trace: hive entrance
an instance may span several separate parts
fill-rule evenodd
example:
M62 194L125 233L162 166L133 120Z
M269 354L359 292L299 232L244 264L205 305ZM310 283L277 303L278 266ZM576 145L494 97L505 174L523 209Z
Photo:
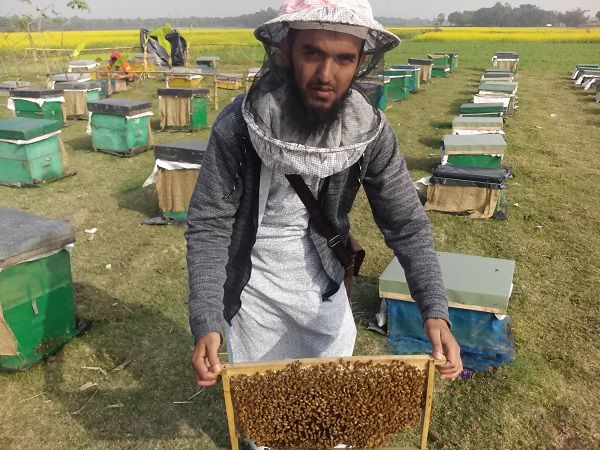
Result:
M256 444L274 449L330 449L340 444L353 448L371 448L383 446L392 435L422 425L421 449L425 449L431 404L434 361L427 356L380 356L333 359L310 359L249 364L227 365L223 373L223 381L232 449L238 449L238 433L253 440Z

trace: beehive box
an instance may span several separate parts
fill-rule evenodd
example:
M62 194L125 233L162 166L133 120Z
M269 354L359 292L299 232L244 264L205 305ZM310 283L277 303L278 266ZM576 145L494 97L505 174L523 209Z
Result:
M382 76L378 77L374 76L368 76L361 83L361 85L372 104L381 111L385 111L388 106L388 88L390 81L389 77Z
M101 86L99 81L89 81L85 82L59 82L55 83L55 88L63 90L63 95L65 100L64 105L64 111L66 118L87 118L88 114L87 102L92 101L99 100L101 93Z
M388 101L394 101L407 100L410 96L411 91L410 88L412 83L412 79L411 75L407 75L405 71L389 70L383 71L385 95Z
M220 73L216 75L216 85L218 89L234 90L243 89L243 75L238 73Z
M496 80L492 82L482 82L478 87L478 94L489 93L496 93L510 95L515 96L518 88L518 83L507 81Z
M209 94L209 89L172 88L158 89L160 120L160 125L162 129L169 127L183 128L192 130L208 126L207 111L207 98Z
M417 93L420 87L420 77L421 67L417 65L395 65L390 68L390 71L398 71L398 75L406 75L410 76L410 83L409 88L411 93Z
M155 145L154 149L156 177L156 187L159 205L163 217L180 222L187 220L187 212L192 195L195 188L199 170L207 147L207 142L199 141L186 141L170 144Z
M496 104L501 103L503 106L503 114L506 116L510 116L514 114L516 110L517 106L516 101L516 96L514 95L495 92L482 92L477 94L473 96L472 102L479 105L486 104Z
M56 179L63 175L64 168L61 152L60 132L61 124L53 120L18 118L0 120L0 183L15 186L22 186L33 185Z
M511 52L496 52L492 59L493 66L498 69L507 70L511 72L516 73L518 68L519 56L517 53Z
M443 137L443 146L441 152L442 164L449 164L455 166L462 166L480 168L500 169L502 161L507 149L507 145L503 136L498 134L476 134L472 135L447 135ZM478 118L461 118L464 120L475 120ZM494 118L501 122L503 118ZM495 119L493 118L487 118L485 120Z
M431 81L432 73L433 61L430 59L413 59L408 59L408 64L411 65L419 66L421 70L420 71L420 82L426 84Z
M32 83L23 81L4 81L0 83L0 95L9 95L11 90L16 90L24 88L30 88Z
M504 114L504 104L502 103L474 104L476 103L463 103L460 107L459 112L461 116L466 117L476 116L479 117L502 117Z
M74 231L71 224L10 209L0 208L0 300L0 369L7 370L24 369L57 351L76 334L76 324L70 261L70 253L65 248L75 241Z
M188 68L176 67L166 73L166 88L200 88L203 78L203 73L201 69Z
M439 165L434 171L427 190L427 200L425 204L425 211L437 211L465 215L472 218L485 219L489 218L506 219L507 215L506 210L505 191L507 187L505 183L509 176L509 171L505 169L496 169L446 165Z
M469 116L471 117L456 116L453 120L452 126L453 130L453 134L457 135L476 134L502 134L504 133L503 129L504 121L502 117L485 117Z
M434 64L432 67L432 77L435 78L448 78L450 74L450 66L446 65L442 65Z
M204 74L213 74L216 72L218 63L220 62L220 56L199 56L196 61L198 68L200 68Z
M131 156L147 149L152 143L152 138L149 119L152 115L150 102L116 99L109 99L88 102L88 109L91 113L90 122L92 137L92 143L94 150L106 152L122 156Z
M483 82L488 82L501 81L499 80L514 82L515 74L508 72L492 72L488 73L483 73L481 80Z
M327 449L344 444L353 448L371 448L384 445L390 435L419 426L421 430L420 446L410 448L426 450L433 394L435 360L426 355L410 356L387 356L309 359L242 364L226 364L222 372L223 388L232 450L239 449L238 432L259 445L266 445L270 448Z
M433 56L434 56L434 58L439 55L440 56L447 56L449 59L448 63L450 67L450 70L453 74L458 69L459 61L459 53L455 52L436 52Z
M507 315L515 267L515 261L460 254L439 252L438 256L444 284L449 300L449 313L453 333L461 347L461 357L466 368L481 370L511 362L515 355L509 315ZM379 295L387 304L388 343L398 354L431 352L431 344L425 335L419 309L412 299L406 279L405 272L395 257L379 278Z
M27 88L23 89L12 90L10 94L16 117L55 120L64 123L65 119L63 111L63 106L64 100L63 91L59 89L45 89Z
M74 60L69 63L68 72L81 73L89 73L95 71L99 66L98 62L94 60Z
M52 80L55 84L54 87L59 88L55 83L76 82L87 82L92 81L91 73L77 72L68 72L66 73L57 74L52 76Z

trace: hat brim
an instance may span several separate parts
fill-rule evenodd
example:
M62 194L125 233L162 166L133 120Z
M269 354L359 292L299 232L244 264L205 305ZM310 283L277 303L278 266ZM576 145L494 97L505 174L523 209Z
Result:
M368 28L368 32L364 50L368 53L385 52L391 50L400 44L400 39L394 34L388 31L378 22L358 12L343 8L322 7L309 10L303 10L279 16L267 22L255 29L254 36L265 45L278 46L287 35L289 23L300 22L343 24Z

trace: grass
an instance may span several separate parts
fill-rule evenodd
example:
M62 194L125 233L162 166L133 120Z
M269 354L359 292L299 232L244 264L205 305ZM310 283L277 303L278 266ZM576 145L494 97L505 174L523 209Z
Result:
M437 382L430 442L433 449L595 449L600 436L599 359L596 338L600 315L596 299L599 286L600 226L597 150L600 139L600 106L592 102L592 95L572 86L566 74L577 62L598 62L598 44L512 43L508 46L485 42L406 42L389 56L388 63L398 63L439 50L460 52L460 70L448 79L437 79L408 101L394 104L386 114L396 130L414 180L428 174L438 161L439 138L448 131L459 104L470 99L495 50L519 51L522 62L519 80L520 110L506 125L509 148L506 162L517 172L510 185L509 221L481 221L430 212L437 250L516 259L515 290L509 307L517 348L517 360L508 367L478 374L470 381L454 383ZM187 284L183 228L140 226L140 222L159 213L155 192L140 187L153 168L151 152L127 160L92 152L84 122L72 122L62 133L76 176L35 189L0 188L0 204L70 221L75 225L78 240L72 259L79 315L95 321L89 332L46 361L23 372L0 374L0 448L189 448L212 449L229 447L220 388L207 389L189 405L172 404L196 393L189 361L192 345L187 323ZM366 199L360 195L352 214L353 232L368 250L363 276L357 283L354 300L357 319L364 317L378 305L377 278L392 258L373 222ZM356 354L372 354L386 352L385 338L359 329ZM148 79L118 97L151 100L157 112L156 90L163 82ZM195 133L155 133L156 142L208 138L208 129ZM260 56L241 60L227 71L260 64ZM109 370L131 359L125 370L102 373L81 368L98 367ZM88 241L84 229L98 227L96 239ZM97 390L77 391L88 381L98 383ZM394 443L406 443L409 438L399 437Z

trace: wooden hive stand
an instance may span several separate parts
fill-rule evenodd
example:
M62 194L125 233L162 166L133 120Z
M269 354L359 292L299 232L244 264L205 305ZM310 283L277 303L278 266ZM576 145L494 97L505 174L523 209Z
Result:
M377 356L363 356L339 358L324 358L289 360L239 364L225 364L222 373L222 377L228 425L232 450L239 450L239 439L232 393L231 380L242 375L251 376L284 370L293 363L299 364L303 368L312 366L336 363L340 365L346 363L367 363L388 365L394 363L400 362L417 369L423 371L425 378L422 407L420 413L420 445L416 447L384 447L389 450L425 450L427 446L427 441L430 423L435 373L435 366L445 362L435 360L429 355L381 355ZM385 386L380 386L383 391ZM378 414L374 409L373 414ZM276 449L270 446L270 450Z

